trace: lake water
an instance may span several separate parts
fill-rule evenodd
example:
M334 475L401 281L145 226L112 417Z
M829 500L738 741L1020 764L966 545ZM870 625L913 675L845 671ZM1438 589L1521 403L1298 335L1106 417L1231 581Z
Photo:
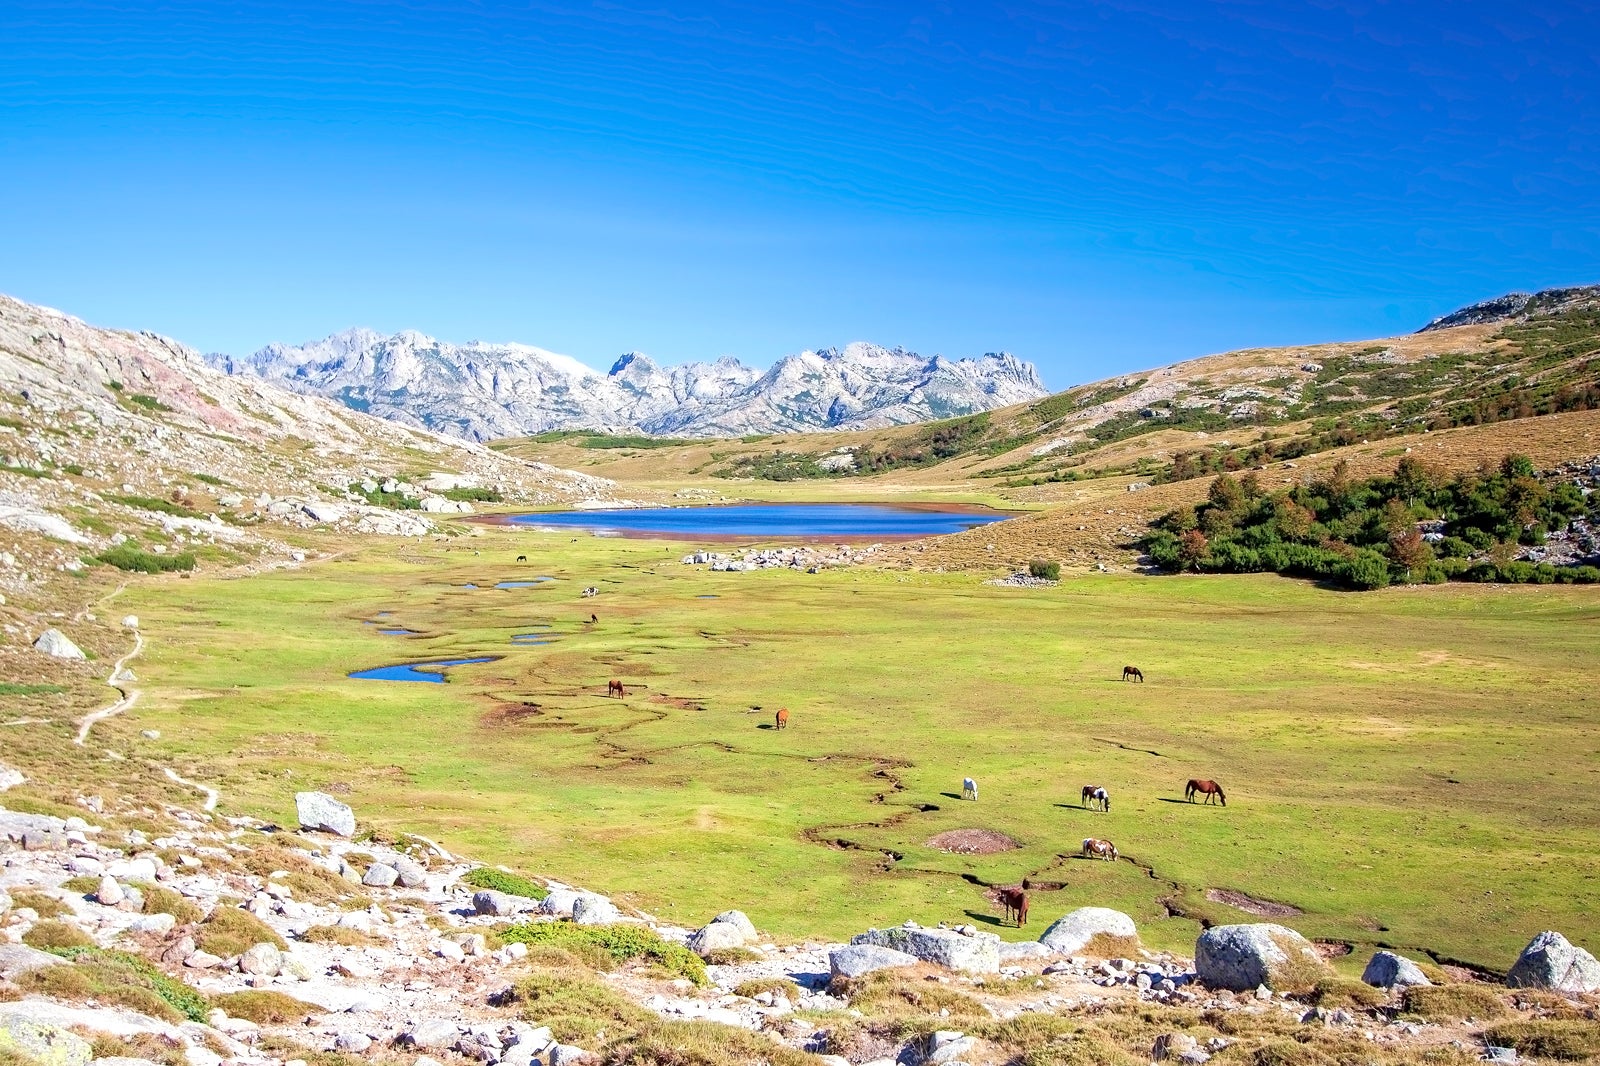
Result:
M742 504L738 505L554 512L508 516L506 520L515 525L551 528L574 528L616 535L640 535L693 539L697 537L786 538L828 539L925 536L958 532L1013 517L1008 513L979 509L939 509L872 504Z
M474 658L398 664L351 672L348 677L355 679L441 683L445 681L443 668L494 661L495 657Z

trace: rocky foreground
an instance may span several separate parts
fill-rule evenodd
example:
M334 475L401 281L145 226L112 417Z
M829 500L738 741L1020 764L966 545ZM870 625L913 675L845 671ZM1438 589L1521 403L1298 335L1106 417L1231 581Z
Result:
M1039 940L1010 943L972 926L871 929L844 943L771 943L736 909L690 931L622 910L604 895L473 863L420 836L382 839L360 831L354 812L330 794L300 793L297 829L173 805L81 795L76 816L0 809L0 1062L54 1066L311 1066L378 1062L409 1066L466 1063L561 1066L576 1062L731 1063L934 1064L1188 1062L1510 1062L1529 1052L1569 1059L1600 1053L1600 962L1553 931L1537 936L1499 985L1381 951L1357 981L1337 976L1310 942L1282 925L1217 926L1202 933L1192 959L1142 948L1132 919L1111 909L1080 908L1043 927ZM26 785L25 771L0 766L0 789Z

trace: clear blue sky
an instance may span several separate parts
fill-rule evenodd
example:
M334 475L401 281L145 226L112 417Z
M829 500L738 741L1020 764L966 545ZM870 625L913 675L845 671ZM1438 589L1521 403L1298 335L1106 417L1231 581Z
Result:
M1116 0L1098 3L679 3L656 1L261 4L3 1L0 5L0 290L104 324L158 330L202 349L244 353L272 340L303 341L352 325L543 345L601 367L631 348L670 362L732 354L761 365L796 349L867 339L955 356L1005 349L1036 362L1052 387L1231 347L1385 335L1502 291L1600 280L1600 7L1593 3Z

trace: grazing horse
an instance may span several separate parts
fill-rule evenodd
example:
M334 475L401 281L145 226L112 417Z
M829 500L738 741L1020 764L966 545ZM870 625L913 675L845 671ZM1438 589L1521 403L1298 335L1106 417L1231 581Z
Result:
M786 728L789 720L789 713L787 708L779 708L775 715L775 729L782 730Z
M1010 919L1014 916L1018 928L1024 927L1027 922L1029 904L1027 892L1020 888L1000 888L997 894L1005 912L1005 919Z
M963 779L963 799L969 799L975 801L978 799L978 788L977 784L973 778L967 777Z
M592 613L588 624L593 625L597 625L598 621L597 614Z
M1103 786L1086 785L1082 787L1081 798L1081 805L1085 807L1098 806L1102 811L1109 812L1109 794Z
M1082 855L1087 858L1097 858L1109 861L1114 861L1119 857L1117 849L1110 841L1094 838L1086 838L1082 841L1081 850Z
M611 679L608 684L608 696L615 696L621 698L626 695L623 683L617 679Z
M1226 799L1222 788L1214 781L1210 780L1190 779L1187 783L1185 791L1185 798L1192 803L1196 794L1201 794L1206 797L1205 802L1210 803L1213 797L1220 801L1222 806L1226 807Z
M527 555L520 555L516 557L516 562L523 563L527 562Z
M1122 676L1122 681L1135 680L1142 683L1144 679L1142 672L1138 667L1130 665L1125 665L1123 669Z

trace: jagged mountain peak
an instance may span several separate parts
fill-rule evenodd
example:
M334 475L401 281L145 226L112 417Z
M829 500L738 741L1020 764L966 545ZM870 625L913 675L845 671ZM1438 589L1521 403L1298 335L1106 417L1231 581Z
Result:
M1034 367L1005 354L953 360L860 341L787 355L762 372L730 356L664 368L638 350L622 354L604 375L570 357L526 344L475 341L457 346L410 329L387 337L369 330L349 330L302 346L272 344L245 358L207 357L231 373L251 373L302 391L327 396L376 415L477 440L577 428L690 436L713 436L873 427L966 414L1045 396Z

